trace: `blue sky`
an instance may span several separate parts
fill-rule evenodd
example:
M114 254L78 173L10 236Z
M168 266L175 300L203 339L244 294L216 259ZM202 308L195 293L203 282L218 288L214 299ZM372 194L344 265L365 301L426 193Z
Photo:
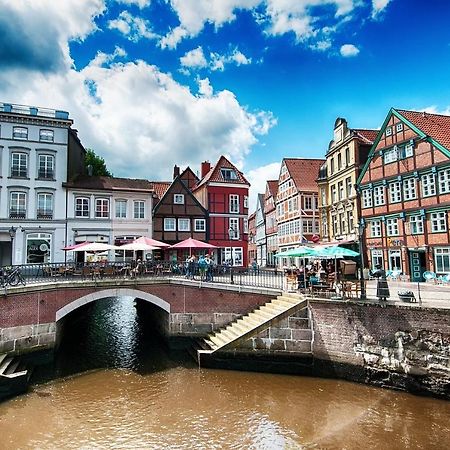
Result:
M445 0L177 0L67 0L60 2L49 0L0 0L0 101L65 109L70 112L83 143L104 157L115 176L170 180L173 165L190 166L196 171L204 158L214 162L223 153L239 166L253 183L252 194L263 190L265 179L277 177L282 157L324 157L336 117L345 117L353 128L375 128L380 126L391 106L447 113L450 107L449 63L450 59L450 4Z

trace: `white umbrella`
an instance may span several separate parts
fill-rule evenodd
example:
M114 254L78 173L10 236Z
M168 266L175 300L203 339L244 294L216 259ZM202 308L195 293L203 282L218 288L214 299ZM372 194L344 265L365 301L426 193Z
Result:
M149 251L159 249L159 247L154 246L141 242L133 241L133 242L126 244L122 245L117 249L121 250L140 251Z
M81 251L88 252L99 252L111 250L118 250L122 248L111 244L110 244L95 242L93 242L88 244L72 249L72 251L77 252Z

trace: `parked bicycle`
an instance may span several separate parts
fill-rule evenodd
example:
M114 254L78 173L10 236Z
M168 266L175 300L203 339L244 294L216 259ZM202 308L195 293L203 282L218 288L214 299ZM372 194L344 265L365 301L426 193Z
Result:
M26 286L26 282L21 272L20 267L13 268L0 268L0 281L1 287L6 287L7 285L16 286L20 283Z

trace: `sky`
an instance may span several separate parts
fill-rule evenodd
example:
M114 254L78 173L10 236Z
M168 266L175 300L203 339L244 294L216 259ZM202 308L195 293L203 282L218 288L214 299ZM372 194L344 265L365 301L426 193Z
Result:
M104 158L113 176L170 181L174 164L199 171L201 161L208 160L214 164L222 153L242 170L251 184L250 211L256 207L256 192L264 192L266 179L277 179L281 160L285 157L323 158L333 135L333 127L337 116L346 118L351 128L379 128L391 107L443 113L450 113L450 2L445 0L51 0L0 0L0 102L46 107L69 111L82 143Z

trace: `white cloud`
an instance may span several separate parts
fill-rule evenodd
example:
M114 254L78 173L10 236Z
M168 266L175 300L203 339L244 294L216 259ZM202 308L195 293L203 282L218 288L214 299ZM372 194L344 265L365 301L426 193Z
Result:
M376 18L383 12L384 12L391 0L372 0L372 18Z
M95 57L89 64L92 66L98 66L100 67L106 64L110 63L118 58L122 58L127 56L127 55L126 51L122 48L118 46L116 46L114 51L112 54L108 54L103 52L98 51Z
M281 162L275 162L249 171L245 173L246 178L247 178L251 185L249 193L249 211L252 212L256 210L257 194L265 192L266 184L267 180L278 180L280 170Z
M108 29L117 29L121 33L128 39L133 42L137 42L143 38L152 39L156 39L158 36L151 29L150 23L146 20L142 18L133 16L127 11L122 11L119 15L117 19L111 20L108 23Z
M204 79L200 79L198 80L199 88L199 94L200 94L206 97L211 97L213 94L213 89L208 78Z
M353 57L358 55L360 51L355 45L351 44L345 44L341 46L340 50L340 54L344 57Z
M445 107L447 108L441 109L439 108L435 105L431 105L424 108L420 108L416 110L418 111L422 111L427 112L432 114L449 115L450 115L450 106Z
M119 3L120 3L128 5L135 5L142 9L150 5L151 1L152 0L115 0Z
M202 47L198 47L190 51L180 58L180 62L183 67L194 68L202 68L207 67L208 64L204 55Z

